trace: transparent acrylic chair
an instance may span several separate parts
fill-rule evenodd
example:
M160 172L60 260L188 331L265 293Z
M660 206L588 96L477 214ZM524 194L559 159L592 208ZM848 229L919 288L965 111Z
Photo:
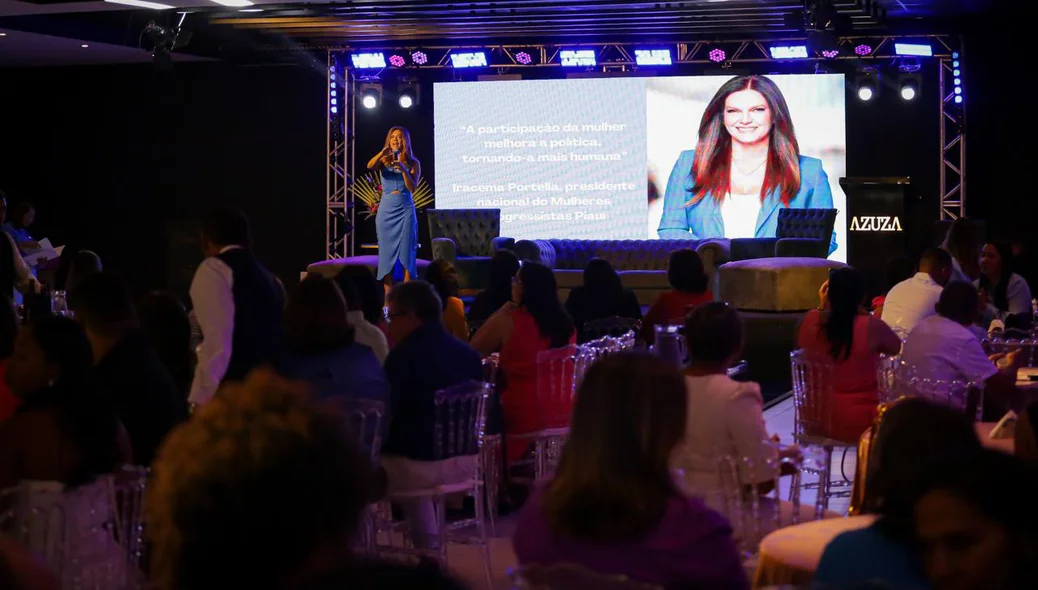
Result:
M686 364L688 355L685 336L681 332L684 326L675 324L671 325L666 325L663 324L655 326L654 343L653 349L656 353L676 367L683 368Z
M662 587L634 580L622 575L605 574L589 570L580 565L563 563L550 566L542 566L534 564L510 569L508 573L513 590L663 590Z
M482 381L471 381L438 391L435 395L434 411L435 417L433 448L435 460L440 461L461 457L471 457L475 468L470 477L425 489L390 493L387 499L392 502L403 502L428 499L432 501L436 517L438 548L425 549L412 546L377 545L377 553L381 556L406 555L434 558L446 570L448 563L447 545L452 541L480 546L484 570L489 588L493 588L490 557L485 526L486 510L483 482L482 448L483 444L489 386ZM457 495L474 498L474 517L447 523L446 497ZM391 532L401 523L379 523ZM464 535L461 530L475 528L475 535ZM383 516L389 511L383 510Z
M383 434L382 429L386 406L381 402L373 400L351 399L342 404L342 411L350 430L358 438L358 448L363 449L369 460L373 469L379 466ZM378 503L367 506L361 521L357 546L360 551L371 554L375 551L376 541Z
M487 511L490 522L492 534L496 536L496 522L499 510L499 497L501 486L503 482L503 467L504 461L502 439L502 434L485 434L482 453L483 457L483 465L484 489L487 500ZM491 408L500 401L497 386L497 382L499 367L499 355L494 353L482 360L484 382L489 385L488 415L492 414Z

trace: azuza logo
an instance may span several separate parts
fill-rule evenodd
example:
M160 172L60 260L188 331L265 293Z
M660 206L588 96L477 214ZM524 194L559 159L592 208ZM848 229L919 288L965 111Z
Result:
M858 216L852 218L851 224L849 230L863 232L900 232L902 229L899 218L895 216Z

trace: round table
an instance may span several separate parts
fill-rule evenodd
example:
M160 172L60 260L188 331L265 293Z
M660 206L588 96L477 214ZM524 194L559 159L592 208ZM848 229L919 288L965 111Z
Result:
M786 585L799 585L811 583L823 552L830 541L843 532L865 528L875 522L875 517L870 515L819 520L779 529L766 536L761 543L758 563L753 582L754 588Z

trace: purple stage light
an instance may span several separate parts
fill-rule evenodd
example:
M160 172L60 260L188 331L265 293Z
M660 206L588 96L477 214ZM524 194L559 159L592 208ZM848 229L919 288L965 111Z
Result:
M390 56L389 61L392 66L397 67L402 67L406 64L404 56L394 54Z
M428 61L428 56L424 52L420 51L415 51L411 53L412 62L417 65L425 65Z
M831 59L835 58L839 56L839 50L835 49L830 49L826 50L823 50L821 53L822 56L827 59Z
M717 63L724 62L726 59L726 53L723 49L719 48L715 48L709 51L708 58L709 56L710 61Z
M867 56L871 54L873 50L871 46L867 44L860 44L855 47L855 54L859 56Z
M515 54L515 58L518 63L522 65L528 65L532 63L532 58L530 54L523 51L521 51Z

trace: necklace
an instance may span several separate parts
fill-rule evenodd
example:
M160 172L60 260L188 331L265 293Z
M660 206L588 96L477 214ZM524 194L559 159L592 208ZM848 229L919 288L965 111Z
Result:
M741 168L736 160L732 158L732 163L737 171L744 176L748 176L759 170L767 161L767 156L762 161L751 170L745 171Z

